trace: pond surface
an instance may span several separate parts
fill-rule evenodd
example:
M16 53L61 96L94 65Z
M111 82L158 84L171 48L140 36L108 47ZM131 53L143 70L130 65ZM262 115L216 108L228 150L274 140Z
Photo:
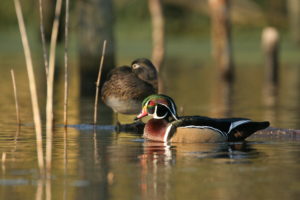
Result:
M271 136L267 137L251 136L245 143L199 144L167 144L144 141L139 134L127 133L116 133L113 128L114 121L111 111L103 105L100 106L100 124L94 133L92 126L88 125L92 122L94 97L81 97L79 93L78 74L74 67L71 73L71 82L69 116L70 127L65 131L62 127L63 84L62 76L57 76L55 91L55 111L56 125L53 142L52 162L48 180L40 177L38 167L35 135L33 126L29 93L24 61L11 59L7 62L1 61L0 86L1 95L0 102L0 151L1 155L0 172L0 199L168 199L298 199L300 195L300 147L299 136ZM179 59L167 60L163 74L165 93L173 97L177 104L180 114L189 115L203 115L217 117L247 117L256 120L269 120L272 127L300 129L300 67L293 64L286 64L281 69L281 80L277 91L272 95L265 96L263 69L261 65L237 66L237 80L231 87L216 80L213 67L199 63L196 59ZM15 108L8 64L15 67L21 114L22 125L19 130L16 125ZM41 105L45 104L44 68L40 67L35 71L39 75L37 79ZM119 116L121 121L125 123L131 122L134 116ZM41 106L42 117L45 107Z

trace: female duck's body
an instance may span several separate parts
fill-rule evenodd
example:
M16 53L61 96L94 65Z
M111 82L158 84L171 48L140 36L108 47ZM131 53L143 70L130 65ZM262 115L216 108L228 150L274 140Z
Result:
M102 100L117 113L128 114L136 114L140 111L141 103L145 97L146 97L157 92L157 73L155 68L149 60L145 59L138 59L132 62L131 67L127 66L123 66L115 68L109 73L107 78L101 90Z

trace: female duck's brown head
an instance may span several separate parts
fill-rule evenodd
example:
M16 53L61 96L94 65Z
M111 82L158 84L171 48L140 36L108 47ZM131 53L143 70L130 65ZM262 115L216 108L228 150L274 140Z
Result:
M155 67L150 60L149 60L145 58L139 58L135 60L134 60L131 65L132 71L142 80L152 85L157 89L157 71Z

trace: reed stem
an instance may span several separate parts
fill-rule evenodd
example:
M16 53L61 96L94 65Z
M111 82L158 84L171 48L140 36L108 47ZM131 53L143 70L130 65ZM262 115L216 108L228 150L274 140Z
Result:
M104 61L104 57L106 48L106 43L107 43L105 39L103 43L102 55L101 57L99 69L98 76L96 84L96 92L95 96L94 113L94 126L96 126L97 120L97 114L98 108L97 110L98 104L99 88L100 83L101 79L101 75Z
M19 106L17 95L16 83L14 74L14 70L11 69L11 73L12 81L13 85L14 95L16 110L17 124L20 125L21 123L20 117Z
M53 85L54 81L55 63L55 57L57 40L59 25L59 20L61 12L62 2L62 0L57 0L56 4L55 13L55 18L53 24L52 32L51 36L50 49L49 64L49 68L47 82L47 95L46 116L46 133L47 137L46 144L46 164L47 170L51 170L52 150L53 126Z
M67 119L68 105L68 41L69 23L69 0L66 0L65 21L65 51L64 56L65 68L65 72L64 79L65 77L64 88L64 126L67 127L67 123L68 123Z
M40 114L38 103L38 99L37 94L35 80L31 55L28 39L27 40L27 35L24 21L21 7L20 2L19 0L14 0L15 7L21 36L21 38L24 50L25 58L27 69L29 81L29 85L32 104L33 114L34 121L36 134L37 150L38 163L41 175L44 171L43 151L42 136L42 130Z
M44 61L46 76L48 76L48 56L47 56L48 54L46 46L45 33L43 19L43 9L42 0L39 0L39 8L40 24L40 30L42 43L43 53Z

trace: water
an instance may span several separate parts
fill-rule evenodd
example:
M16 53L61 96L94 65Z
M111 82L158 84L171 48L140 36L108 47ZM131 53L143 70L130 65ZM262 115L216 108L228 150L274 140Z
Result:
M227 144L166 144L143 141L138 135L121 133L117 134L110 131L97 131L96 135L90 130L78 130L70 128L68 132L68 137L65 142L61 129L57 131L54 141L52 171L50 180L39 179L36 156L34 145L35 140L33 135L27 136L25 129L17 138L13 133L6 133L7 137L1 137L1 152L6 151L6 161L2 162L0 183L1 193L1 199L32 199L42 197L57 199L183 199L199 199L203 198L218 199L297 199L300 193L299 176L299 161L300 146L299 141L287 140L271 140L249 139L247 143Z
M62 126L63 84L61 75L56 81L55 94L55 116L57 126L54 133L51 171L47 180L40 177L37 160L36 143L32 120L31 107L25 68L21 59L9 62L15 69L21 112L22 125L19 130L15 124L15 109L8 66L2 62L0 78L1 82L0 87L1 94L0 103L0 159L0 199L206 199L298 199L300 195L300 161L299 157L300 151L299 137L295 138L288 136L264 137L258 136L250 137L245 143L197 144L167 144L144 141L139 135L130 133L115 133L113 129L110 109L100 106L100 125L95 133L88 124L92 122L94 97L80 97L78 90L78 75L75 69L72 69L69 113L69 121L71 125L66 134ZM174 98L181 114L189 115L198 114L217 117L231 116L240 117L247 117L257 120L270 120L273 127L300 129L300 90L299 67L287 64L282 68L280 85L276 95L269 97L272 101L265 101L262 67L258 65L237 67L237 81L231 88L215 80L213 67L198 64L196 59L192 60L183 58L179 60L167 60L164 72L166 93ZM36 71L39 75L38 84L40 106L45 104L45 89L43 83L43 67ZM121 122L132 122L133 116L120 116ZM45 108L41 106L42 117Z

